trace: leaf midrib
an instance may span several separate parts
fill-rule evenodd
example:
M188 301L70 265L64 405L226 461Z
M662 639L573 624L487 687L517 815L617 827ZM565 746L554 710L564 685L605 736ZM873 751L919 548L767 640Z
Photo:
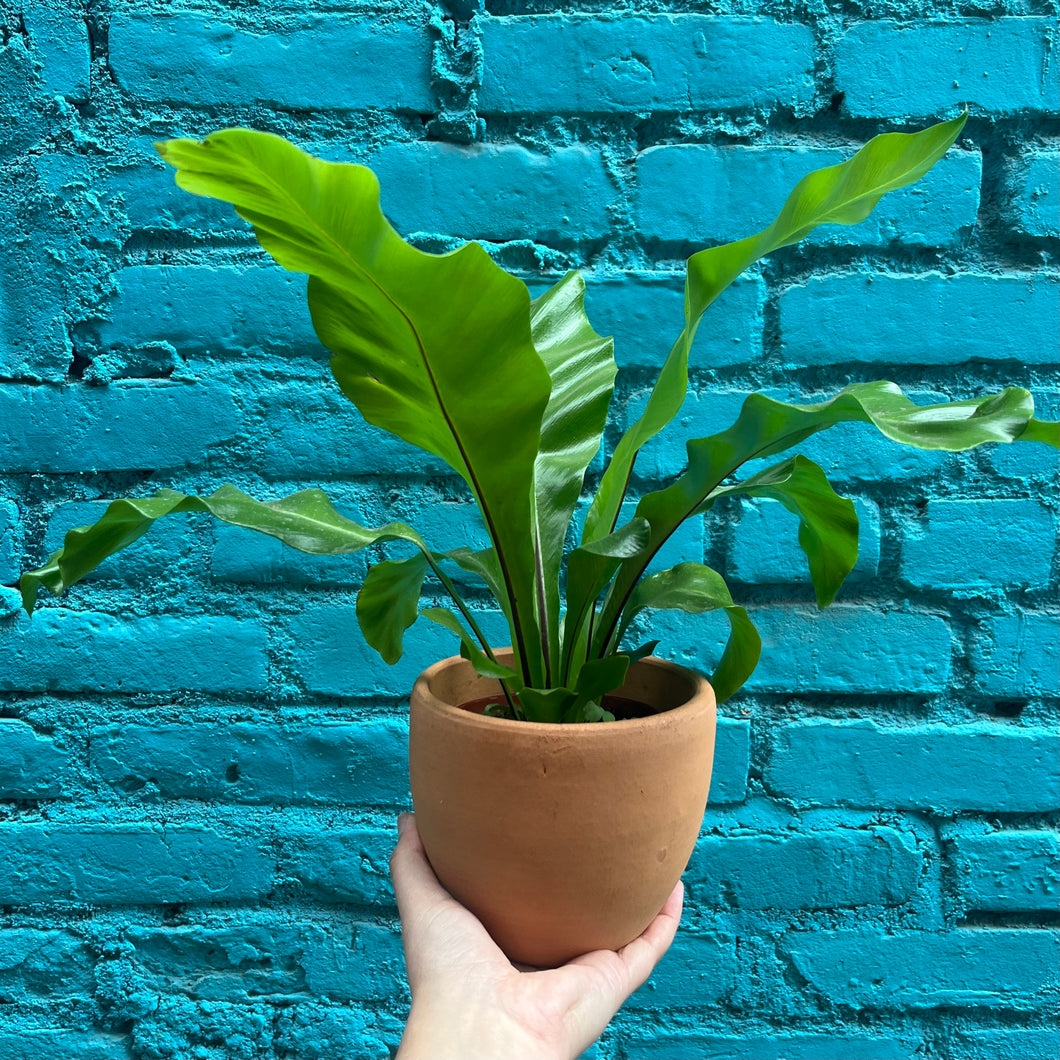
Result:
M406 312L380 284L349 253L338 241L334 239L290 193L251 160L251 168L263 177L267 185L279 190L283 199L293 204L296 212L306 218L310 228L322 234L326 242L334 246L342 258L353 266L353 271L364 276L386 301L394 307L406 322L415 340L422 364L448 430L455 443L486 522L489 533L495 544L499 564L507 593L512 603L511 611L514 635L525 664L525 640L511 578L511 573L498 537L494 518L484 501L478 477L471 465L461 437L456 430L427 359L424 345L418 330Z

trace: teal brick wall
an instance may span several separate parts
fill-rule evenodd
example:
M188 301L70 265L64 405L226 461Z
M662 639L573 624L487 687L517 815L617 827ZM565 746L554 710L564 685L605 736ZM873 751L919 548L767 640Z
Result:
M704 244L745 235L768 220L790 183L882 131L915 128L970 106L962 140L922 184L889 198L865 225L821 232L755 268L712 308L692 352L690 396L674 430L646 448L634 486L641 492L684 466L683 438L723 428L751 390L814 400L854 380L893 378L921 400L972 395L1007 382L1028 386L1056 418L1058 323L1057 41L1055 0L835 2L644 0L328 0L0 0L0 1060L297 1060L385 1056L398 1040L408 999L386 863L407 798L406 695L418 671L455 647L436 627L414 629L403 662L389 669L362 644L352 606L366 560L309 558L195 516L163 526L30 620L17 610L16 579L109 497L167 487L201 493L229 480L262 497L322 484L354 518L408 517L444 547L481 539L462 487L436 462L362 424L334 387L302 303L303 281L274 269L230 210L179 191L150 143L239 123L281 133L329 159L372 163L389 217L417 246L440 251L473 237L538 292L570 266L586 271L593 324L615 337L621 371L608 447L637 411L681 321L681 259ZM832 610L817 613L787 511L736 503L683 533L671 553L722 568L762 629L767 655L747 689L723 707L711 804L689 870L686 918L675 947L590 1054L622 1060L974 1060L1049 1060L1057 1054L1058 767L1057 456L1025 448L942 456L909 451L853 427L808 441L805 449L859 508L863 558ZM712 623L666 613L656 625L663 655L709 670L724 632Z

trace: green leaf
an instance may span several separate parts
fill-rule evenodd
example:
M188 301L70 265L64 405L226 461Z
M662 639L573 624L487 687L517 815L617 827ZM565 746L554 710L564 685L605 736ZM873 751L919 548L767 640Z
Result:
M651 655L660 642L659 640L652 640L631 651L622 652L629 657L631 665L636 662Z
M636 555L648 545L650 528L646 521L635 518L608 536L575 548L568 558L566 595L567 607L563 629L563 678L566 683L577 681L579 668L584 659L588 639L587 620L592 616L592 608L597 598L619 569L623 561Z
M689 468L667 488L643 496L635 512L652 526L649 545L641 554L622 564L598 624L597 652L608 643L641 576L661 546L685 519L702 510L725 480L745 462L782 453L816 433L843 422L866 422L893 440L921 449L962 451L990 442L1011 442L1029 437L1037 442L1047 432L1027 429L1033 422L1033 399L1029 392L1017 387L976 399L922 406L912 403L893 382L854 383L826 402L807 405L788 404L756 393L747 398L735 423L723 433L687 442Z
M1030 421L1018 440L1023 441L1031 441L1049 445L1054 448L1060 449L1060 421L1043 421L1034 419Z
M966 114L914 134L886 133L874 138L845 163L812 172L800 181L771 225L754 236L699 252L688 259L685 292L685 327L668 355L642 414L621 439L605 473L586 522L583 541L605 536L614 527L637 454L642 446L671 422L686 398L688 357L701 316L718 295L753 262L781 247L799 241L823 223L854 224L865 219L885 193L904 187L923 177L951 146L965 124Z
M527 720L535 722L554 723L561 723L567 710L576 697L574 692L566 688L539 689L533 688L522 688L517 695Z
M516 671L498 662L490 651L487 653L479 648L471 634L463 625L454 613L444 608L429 607L421 610L419 614L455 634L461 641L460 655L472 663L475 672L482 676L508 682L512 688L518 690L520 683Z
M636 586L622 614L619 641L632 621L643 609L677 609L690 613L699 613L719 609L723 610L730 623L730 634L721 659L711 679L717 701L722 702L735 693L753 672L760 656L761 640L745 609L735 604L722 576L712 569L702 564L687 562L647 577Z
M853 502L836 494L820 467L803 456L798 455L734 485L717 488L699 510L706 510L721 496L733 494L768 498L779 501L800 519L799 543L807 557L818 607L823 608L830 604L858 559L858 521Z
M514 647L521 667L535 681L543 675L544 661L535 627L534 539L531 500L541 424L551 388L550 377L532 341L527 286L492 262L480 245L472 243L444 255L427 254L408 245L390 226L380 210L378 181L368 168L317 160L279 137L241 128L212 133L205 141L173 140L158 146L163 157L178 170L177 183L188 191L229 201L253 227L260 243L286 269L309 274L309 304L315 331L332 354L331 368L341 388L370 422L441 458L464 478L478 502L496 550L511 618Z
M339 514L322 491L314 489L302 491L276 501L260 502L228 484L207 497L190 496L166 489L149 498L115 500L94 525L72 529L65 537L64 544L40 569L25 573L20 581L25 610L31 614L42 585L58 596L109 557L140 538L158 518L183 512L207 512L224 522L265 533L298 550L317 555L351 554L378 542L397 539L407 540L428 554L430 550L417 532L403 523L393 522L378 528L367 528Z
M407 559L382 561L371 567L356 600L356 616L366 642L378 652L387 664L393 665L402 657L403 633L417 620L419 599L429 563L423 554L417 553Z
M588 702L581 710L581 715L580 720L583 722L611 722L616 720L615 715L603 708L599 703L593 702Z
M455 562L461 569L478 577L490 590L494 598L503 609L506 605L507 601L503 588L502 576L497 558L496 551L492 548L474 551L466 547L460 547L440 554L441 558Z
M609 720L614 720L614 716L603 710L599 702L603 697L619 688L625 680L631 661L628 654L616 654L590 661L581 667L575 688L576 698L567 708L563 717L564 722L576 722L606 720L601 716L606 714Z
M553 386L541 425L541 441L534 472L534 511L538 614L547 662L546 679L558 674L560 662L559 613L559 586L565 537L583 485L586 469L599 450L617 372L611 339L601 337L593 330L584 312L585 283L580 273L573 270L531 305L532 340L548 371Z

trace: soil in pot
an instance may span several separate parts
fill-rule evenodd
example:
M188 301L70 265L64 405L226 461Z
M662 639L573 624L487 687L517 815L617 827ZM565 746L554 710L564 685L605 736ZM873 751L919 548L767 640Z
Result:
M614 716L616 720L625 720L648 717L656 713L655 709L643 702L610 694L603 697L602 706ZM483 714L487 707L494 705L502 706L506 704L506 699L502 693L481 698L465 703L458 704L460 709L476 714Z

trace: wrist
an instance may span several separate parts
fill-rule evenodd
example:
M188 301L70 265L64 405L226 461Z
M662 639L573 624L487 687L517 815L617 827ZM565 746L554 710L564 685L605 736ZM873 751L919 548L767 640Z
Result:
M467 998L448 1001L414 1001L394 1060L551 1060L569 1060L561 1047L537 1036L514 1020L507 1018L493 1006L470 1006Z

